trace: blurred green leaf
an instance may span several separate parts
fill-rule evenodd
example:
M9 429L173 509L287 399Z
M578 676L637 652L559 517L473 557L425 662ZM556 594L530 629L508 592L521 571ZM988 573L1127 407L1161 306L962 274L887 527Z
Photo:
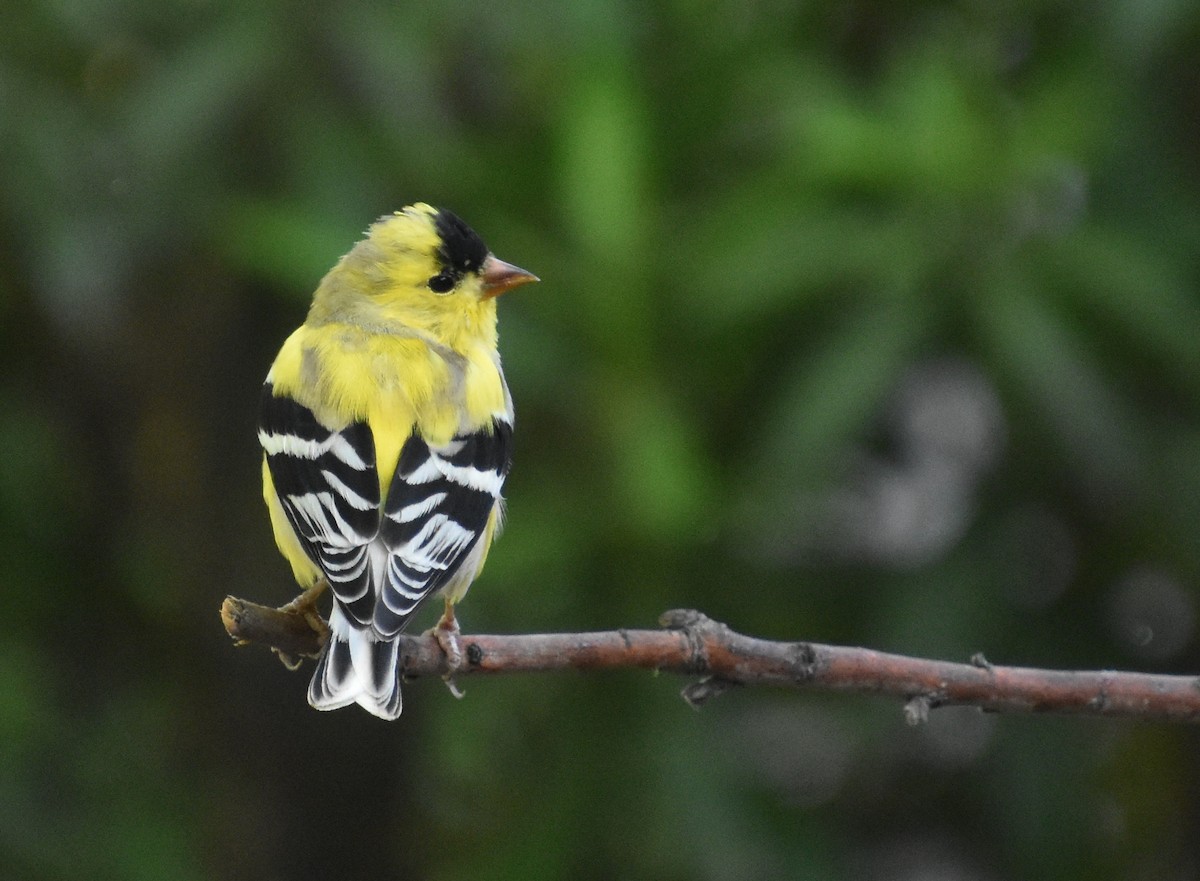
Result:
M978 295L976 317L985 344L990 349L996 370L1016 385L1037 410L1038 418L1052 431L1058 442L1065 466L1075 472L1082 485L1104 495L1115 493L1117 498L1128 498L1143 477L1145 448L1134 426L1137 419L1109 385L1104 366L1061 316L1046 303L1049 294L1023 274L1011 269L1008 275L987 280Z
M755 492L770 497L790 488L811 486L814 480L829 477L830 468L844 457L853 440L866 431L886 393L893 387L901 367L913 357L928 332L927 316L917 300L896 296L864 297L847 307L836 331L813 353L791 353L791 363L780 363L773 409L745 427L752 441L753 478L749 481Z
M1200 390L1200 347L1196 342L1195 328L1200 327L1200 306L1187 280L1179 275L1180 268L1152 247L1152 243L1111 230L1087 227L1041 255L1043 270L1056 284L1056 288L1086 313L1098 316L1142 355L1150 358L1161 371L1176 378L1179 389L1192 391L1194 403L1199 403L1194 393Z
M307 302L321 279L343 254L349 250L374 218L365 221L361 230L350 230L328 218L311 214L302 206L290 206L272 201L242 199L230 201L213 233L226 257L231 263L274 283Z
M562 125L562 196L565 220L581 250L606 264L628 269L638 267L647 249L644 232L651 206L646 175L649 144L644 129L642 99L633 82L614 64L605 71L594 71L577 79L570 97L565 103Z
M824 201L808 205L769 199L770 186L757 186L690 212L692 217L680 220L673 266L682 282L676 289L675 306L687 322L709 331L727 328L729 324L779 316L785 309L796 309L813 297L827 295L833 286L905 287L913 282L936 254L910 219L885 211L855 210Z
M650 342L645 265L655 244L652 237L654 210L647 168L650 145L645 132L643 99L632 80L614 63L603 69L590 70L573 81L570 97L564 103L560 131L561 144L560 181L563 216L576 248L576 256L585 270L572 289L590 335L624 357L641 357Z
M614 410L606 421L617 432L610 445L621 453L613 461L618 503L634 532L658 541L684 541L704 523L711 497L710 471L700 452L699 440L692 428L692 422L675 401L653 381L618 381L603 391L604 405Z

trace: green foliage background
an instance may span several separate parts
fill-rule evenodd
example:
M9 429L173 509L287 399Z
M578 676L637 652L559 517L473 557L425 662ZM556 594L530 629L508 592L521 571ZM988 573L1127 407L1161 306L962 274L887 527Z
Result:
M891 702L760 690L729 693L697 715L676 698L677 680L634 673L470 680L460 703L434 681L412 684L401 721L387 726L357 710L317 715L304 702L306 675L288 673L261 649L233 650L215 615L226 592L281 603L294 591L259 500L255 410L260 379L322 274L376 216L418 199L454 208L503 256L544 278L502 302L502 348L519 415L508 529L461 614L467 630L509 632L651 626L664 608L695 606L747 633L1033 665L1195 671L1200 509L1200 9L1188 2L785 2L437 4L57 0L10 5L0 29L0 514L6 627L0 658L0 875L16 879L596 878L1162 879L1195 877L1200 743L1192 728L941 712L912 730Z

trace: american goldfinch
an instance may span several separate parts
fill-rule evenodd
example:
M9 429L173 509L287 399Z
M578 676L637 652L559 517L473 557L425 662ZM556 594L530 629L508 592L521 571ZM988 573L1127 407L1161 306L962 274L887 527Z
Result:
M420 203L379 219L321 281L304 324L287 339L268 373L261 397L259 440L263 450L264 494L277 544L303 589L326 580L334 595L329 640L317 663L308 694L310 704L321 711L357 703L380 718L395 719L402 709L396 640L414 613L435 593L446 602L439 633L457 633L453 609L480 572L502 519L501 489L509 468L514 410L497 349L496 295L537 279L531 273L493 257L479 236L453 213Z

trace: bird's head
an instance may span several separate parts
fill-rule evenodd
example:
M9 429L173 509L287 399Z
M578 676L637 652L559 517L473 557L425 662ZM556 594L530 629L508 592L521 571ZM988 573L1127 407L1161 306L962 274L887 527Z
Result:
M323 280L315 298L310 320L339 321L376 327L393 323L431 334L447 344L460 332L495 332L495 296L527 283L538 281L537 276L493 256L477 233L452 212L418 203L379 219L369 229L366 238L358 243Z

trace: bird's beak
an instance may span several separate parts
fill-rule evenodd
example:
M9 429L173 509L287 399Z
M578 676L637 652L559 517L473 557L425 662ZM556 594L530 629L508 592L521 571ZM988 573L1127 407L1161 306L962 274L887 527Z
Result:
M483 299L492 298L522 285L540 280L537 276L516 266L503 261L489 254L482 266L480 276L482 283Z

